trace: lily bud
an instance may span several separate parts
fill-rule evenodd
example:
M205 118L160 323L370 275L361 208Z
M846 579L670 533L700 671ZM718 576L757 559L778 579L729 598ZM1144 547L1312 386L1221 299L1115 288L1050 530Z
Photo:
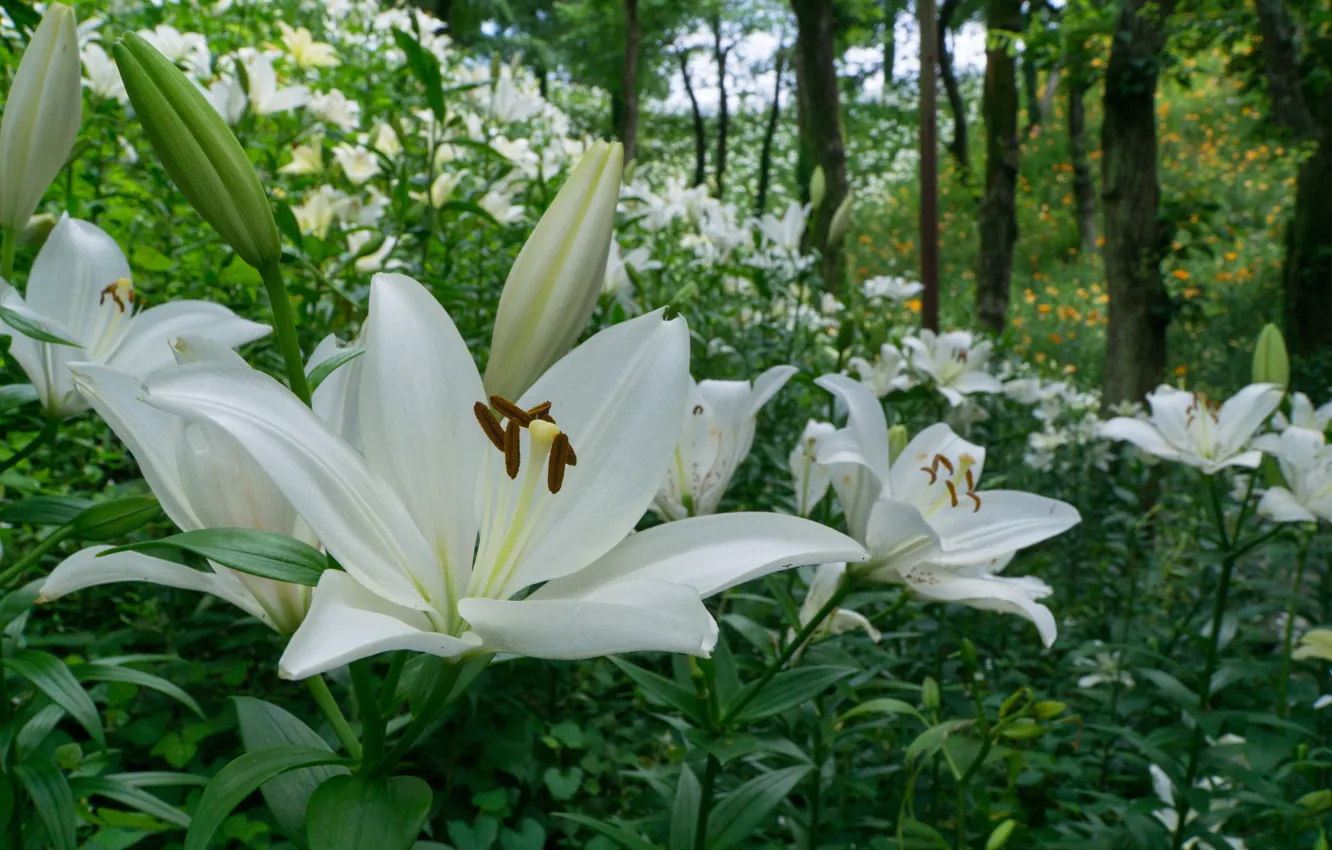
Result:
M0 119L0 227L18 231L26 225L48 187L64 166L72 150L81 123L82 75L75 14L69 6L54 2L44 15L20 61Z
M848 194L834 212L829 228L827 239L827 246L835 246L843 239L850 228L852 209L852 196Z
M940 705L940 693L938 684L933 677L926 677L922 684L921 691L921 699L922 705L926 711L931 712L937 711Z
M992 832L988 838L985 846L985 850L1000 850L1007 844L1017 825L1017 821L1009 819L1000 823Z
M159 160L190 203L249 265L262 269L279 262L281 251L279 234L267 196L241 145L223 119L184 74L142 38L128 33L112 49L132 105Z
M1290 376L1289 358L1283 336L1275 324L1268 323L1261 330L1255 348L1252 371L1253 383L1274 383L1284 388L1288 385Z
M888 430L888 435L890 459L890 463L895 462L905 448L909 441L909 432L905 426L900 424L891 426Z
M500 297L484 384L487 393L516 399L573 346L590 318L603 285L623 167L623 147L618 143L596 142L585 154L537 225L515 261Z
M809 198L812 211L817 211L821 205L826 194L826 180L824 171L821 165L815 168L811 176L809 183Z
M19 243L39 249L45 242L47 238L58 222L57 216L45 213L32 216L19 233Z

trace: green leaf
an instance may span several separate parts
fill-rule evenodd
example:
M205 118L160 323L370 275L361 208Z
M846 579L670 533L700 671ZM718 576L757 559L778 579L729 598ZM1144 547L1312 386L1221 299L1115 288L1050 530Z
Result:
M315 391L322 382L330 376L335 370L364 353L364 348L348 348L322 361L308 372L307 379L311 392Z
M72 779L69 784L73 794L80 798L99 795L116 801L169 823L184 828L189 827L191 819L188 815L153 795L131 784L108 777L87 777Z
M936 828L914 819L907 818L901 823L903 836L911 840L906 846L918 850L949 850L949 844Z
M557 817L585 826L614 841L627 850L661 850L657 846L624 828L584 815L569 813L556 813Z
M0 307L0 321L19 333L36 341L79 348L79 343L68 340L48 331L37 322L17 311L10 308Z
M775 675L734 719L738 723L751 722L773 716L799 705L821 693L834 684L856 673L856 668L834 666L808 666L782 672ZM754 682L741 691L737 699L742 699L760 683Z
M77 680L83 681L127 683L156 691L178 701L202 719L206 719L202 709L192 697L177 685L161 677L130 667L95 662L73 665L70 668Z
M701 787L697 778L687 765L683 765L677 785L676 794L672 808L669 835L669 850L694 850L696 831L701 798Z
M563 769L551 766L544 771L542 777L547 790L556 801L563 801L572 798L577 792L582 782L584 772L576 766Z
M393 29L393 36L397 45L406 55L409 68L423 87L426 100L437 121L443 124L447 119L447 115L443 92L442 75L438 59L423 47L416 38L403 30Z
M740 845L755 829L760 826L793 789L812 769L806 765L798 765L763 774L750 780L737 788L716 805L708 824L708 850L722 850Z
M69 668L53 654L31 649L16 649L10 657L3 660L3 664L15 673L27 680L53 702L58 705L86 729L102 749L106 749L105 737L97 709L91 698L83 689Z
M0 629L7 627L12 621L31 610L40 594L41 588L45 581L45 577L40 577L0 597Z
M195 810L193 820L185 839L185 850L207 850L216 831L242 801L266 782L289 771L307 767L335 764L349 764L348 760L339 757L322 748L307 746L281 746L246 753L228 764L209 781Z
M332 748L317 733L288 711L265 701L248 697L234 697L242 740L247 753L275 747L295 745L322 749L332 754ZM306 814L310 799L318 787L331 778L350 774L347 769L339 766L321 766L293 770L276 777L263 784L260 790L280 829L292 840L300 844L306 838Z
M761 748L762 744L754 736L741 733L713 733L703 729L688 729L683 733L685 740L694 746L716 757L723 766L733 760L747 755Z
M1199 707L1199 700L1196 694L1172 675L1162 670L1150 668L1145 668L1140 671L1141 675L1151 681L1168 697L1182 709L1191 714L1197 714Z
M95 503L75 517L72 523L77 535L87 540L103 541L121 537L140 528L160 515L161 509L156 497L151 495L140 495Z
M70 523L93 504L90 500L65 496L46 496L40 495L26 498L5 507L0 513L0 519L11 524L46 525L66 525Z
M615 656L609 656L608 660L633 679L648 697L680 711L697 724L702 724L702 705L696 694L673 681Z
M76 817L73 794L65 777L53 763L37 759L22 762L12 767L13 773L25 790L46 830L52 846L57 850L77 850Z
M433 798L429 785L418 777L398 776L388 778L358 776L335 776L321 784L310 799L307 821L308 846L321 850L360 850L371 847L381 850L411 850L429 814Z
M164 771L146 771L142 772L127 772L107 775L103 778L124 783L138 788L152 787L201 786L207 784L208 778L193 774Z
M307 544L285 535L260 530L233 528L212 528L181 533L162 539L129 544L104 551L99 556L125 551L156 552L175 550L186 551L232 569L270 579L315 587L322 572L328 568L328 560L322 552Z
M459 200L449 200L439 207L440 212L448 211L465 212L474 214L488 221L497 227L501 226L497 219L488 211L474 202Z
M296 218L289 204L285 201L277 201L275 208L275 221L280 232L288 238L299 251L304 251L304 237Z
M878 698L867 701L856 706L846 712L841 716L840 720L845 721L857 716L867 714L906 714L928 724L923 715L912 705L902 700L893 698Z
M13 409L18 408L37 400L38 396L36 389L33 384L11 384L0 387L0 413Z
M973 724L972 720L952 719L938 724L927 729L918 735L907 748L905 755L907 763L913 762L917 757L931 755L943 746L945 739L957 729Z

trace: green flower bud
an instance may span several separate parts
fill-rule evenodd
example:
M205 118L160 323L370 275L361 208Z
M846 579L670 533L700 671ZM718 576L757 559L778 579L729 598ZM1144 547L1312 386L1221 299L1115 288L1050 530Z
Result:
M1008 819L999 824L992 832L986 842L985 850L1001 850L1007 843L1014 831L1017 825L1016 821L1012 819Z
M1041 701L1034 704L1032 709L1035 716L1038 720L1045 720L1054 718L1063 714L1066 708L1065 703L1056 701Z
M890 463L895 462L905 448L909 441L909 433L905 425L892 425L888 430L888 434L890 458Z
M161 163L190 203L250 266L261 269L277 265L281 254L280 237L268 198L241 145L223 119L179 69L139 36L127 33L112 49L129 98Z
M21 244L39 249L45 243L47 238L58 222L57 217L51 214L43 213L31 217L20 232L18 239Z
M937 711L940 705L940 694L939 687L935 679L931 677L927 677L922 684L921 693L921 698L922 704L926 711L933 712Z
M823 202L826 192L826 180L824 171L821 165L815 168L811 176L809 183L809 190L810 202L812 210L817 211Z
M968 670L973 671L978 668L978 663L977 654L973 643L967 638L963 638L960 651L960 655L964 665ZM892 448L890 443L890 455L892 455ZM890 433L890 440L891 442L891 431Z
M1260 332L1255 348L1252 371L1253 383L1270 383L1285 387L1289 385L1290 371L1289 359L1283 336L1275 324L1267 323Z
M852 197L849 193L839 205L833 215L828 232L827 241L827 246L835 246L843 239L850 228L853 204Z

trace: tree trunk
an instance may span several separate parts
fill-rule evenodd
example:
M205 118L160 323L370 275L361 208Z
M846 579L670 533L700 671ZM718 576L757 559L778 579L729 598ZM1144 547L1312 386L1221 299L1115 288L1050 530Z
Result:
M947 39L953 16L960 4L960 0L945 0L939 9L937 29L938 66L953 117L953 135L948 147L958 165L961 182L965 185L970 185L971 177L966 109L955 74Z
M1312 153L1301 165L1298 172L1295 207L1286 238L1286 259L1283 273L1286 337L1290 352L1304 362L1316 355L1326 358L1332 347L1332 254L1332 148L1332 90L1326 90L1318 107L1319 140ZM1325 359L1308 365L1317 368L1325 378L1331 362Z
M884 0L885 35L883 41L883 71L884 95L887 96L893 85L893 76L896 53L895 26L898 13L897 0Z
M1059 88L1062 69L1062 63L1057 61L1047 74L1046 85L1041 97L1040 106L1042 114L1052 114L1054 109L1054 101Z
M723 48L720 17L714 17L712 24L714 40L714 58L717 64L719 97L716 152L715 159L716 197L720 199L724 197L725 185L724 181L727 161L727 148L729 124L729 115L728 96L726 86L727 56L730 48Z
M1102 134L1102 169L1105 228L1105 262L1110 303L1106 345L1103 398L1106 405L1124 401L1139 401L1164 379L1167 364L1166 339L1171 307L1159 267L1168 235L1160 224L1155 99L1161 54L1167 34L1166 23L1174 8L1174 0L1124 0L1115 28L1111 55L1106 72Z
M1023 129L1024 137L1030 137L1043 122L1042 104L1039 95L1039 74L1035 63L1028 53L1024 52L1021 58L1021 67L1027 112L1027 122Z
M977 314L981 323L996 333L1003 331L1008 307L1014 248L1017 239L1016 186L1020 162L1018 139L1018 96L1015 61L1002 44L986 51L986 71L983 94L986 141L985 188L980 210L979 232L981 240L977 286ZM987 29L1018 30L1021 26L1021 0L989 0L986 10Z
M785 51L780 45L775 55L775 80L773 96L760 153L758 184L755 206L755 216L762 216L765 212L771 176L772 151L780 116L780 101Z
M826 183L825 197L814 219L810 244L822 250L822 275L827 288L832 292L839 288L842 264L839 246L826 244L832 216L847 194L846 155L843 140L836 65L834 5L826 0L791 0L798 27L795 49L797 68L801 147L808 170L803 181L807 185L808 175L816 164L822 166Z
M638 0L624 0L625 14L625 47L622 67L620 101L616 131L623 145L625 162L631 161L635 157L639 114L637 72L641 38L641 27L638 17Z
M1072 161L1074 206L1079 235L1080 252L1085 256L1091 255L1097 248L1097 232L1095 186L1087 145L1085 105L1086 84L1070 75L1067 83L1068 101L1068 129Z
M1274 121L1291 131L1298 140L1314 138L1318 131L1315 120L1303 96L1301 75L1299 65L1299 52L1295 43L1294 25L1282 0L1257 0L1256 5L1262 36L1261 43Z
M689 56L688 51L682 51L679 55L684 88L690 103L692 116L695 141L695 167L691 186L701 185L706 180L706 151L707 147L705 126L702 114L694 91L688 66Z

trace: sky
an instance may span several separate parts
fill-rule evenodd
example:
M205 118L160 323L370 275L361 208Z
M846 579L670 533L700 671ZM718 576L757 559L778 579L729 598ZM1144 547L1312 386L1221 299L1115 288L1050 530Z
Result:
M770 101L774 81L771 69L757 74L752 72L752 67L770 64L778 43L778 35L767 32L749 34L732 52L728 67L728 94L747 93L764 101ZM717 72L712 56L712 36L709 30L701 29L682 41L683 45L699 48L690 57L691 80L703 113L715 113L718 102ZM980 24L967 23L953 36L952 47L955 68L960 73L983 70L984 65L985 31ZM919 68L919 37L917 23L906 15L897 20L894 72L896 78L915 78ZM878 68L882 61L882 50L868 48L853 48L843 57L841 70L845 73L864 68ZM667 109L688 110L688 100L679 72L671 79L671 92L665 103ZM868 79L861 90L866 97L877 98L882 94L883 75L876 73ZM789 74L783 85L784 97L793 82Z

